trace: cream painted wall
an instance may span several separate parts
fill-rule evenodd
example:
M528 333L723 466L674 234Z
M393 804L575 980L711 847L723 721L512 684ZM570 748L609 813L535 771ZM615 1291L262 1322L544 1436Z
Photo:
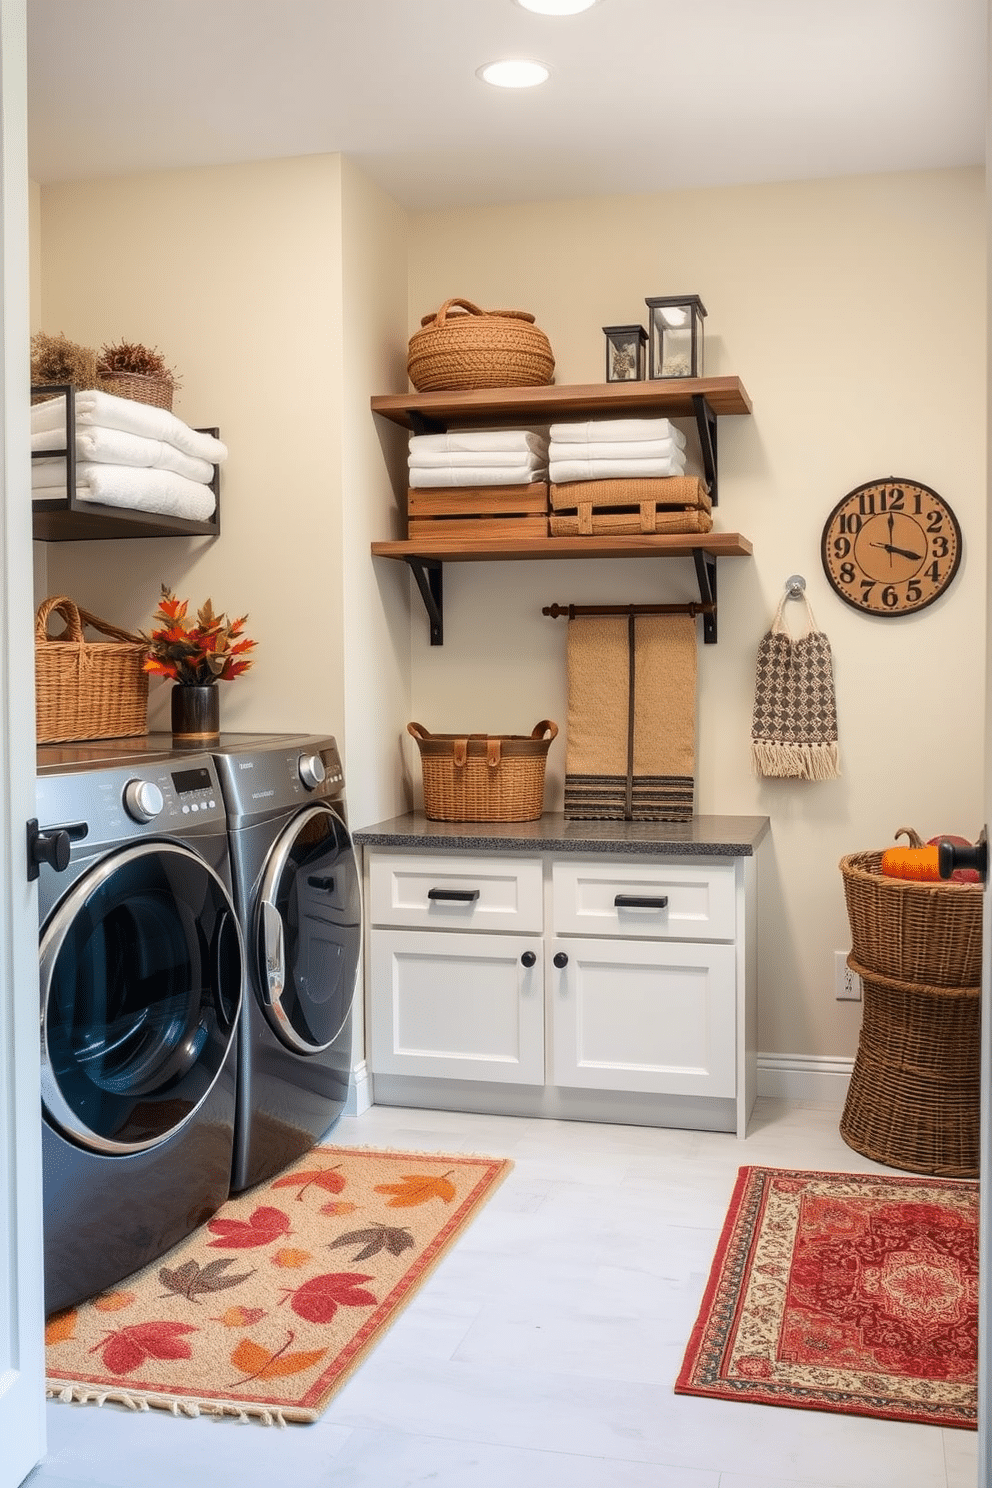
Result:
M696 291L706 304L706 371L739 375L754 401L753 415L719 421L721 490L715 525L753 540L753 560L726 560L719 566L719 644L699 648L697 811L769 815L759 906L759 1049L773 1054L852 1055L856 1048L861 1008L834 1000L832 951L850 946L838 859L849 850L886 845L899 825L976 836L983 820L982 757L985 560L984 174L976 169L418 214L411 221L409 329L450 296L533 311L554 347L560 384L603 380L603 325L645 321L645 296ZM693 598L694 576L689 560L448 565L445 570L445 645L431 649L418 597L413 610L412 713L430 728L525 732L544 715L565 723L565 625L540 616L547 603L632 602ZM821 527L836 501L863 481L893 473L922 480L948 498L964 529L965 557L953 587L939 603L914 617L872 620L846 607L827 586L818 555ZM749 738L756 650L791 573L805 574L814 611L834 650L843 775L831 783L762 782L750 773ZM547 804L560 807L565 751L564 729L550 753Z
M341 513L342 361L340 158L327 156L227 168L163 173L43 188L41 313L44 327L94 347L125 337L157 347L183 378L173 410L190 425L218 427L230 453L221 473L221 537L48 545L48 583L52 592L68 592L91 610L128 627L147 628L163 580L197 605L209 595L218 609L251 614L247 632L259 641L255 669L233 684L223 684L221 725L227 729L333 731L341 726L344 693ZM152 683L151 727L168 727L168 684Z

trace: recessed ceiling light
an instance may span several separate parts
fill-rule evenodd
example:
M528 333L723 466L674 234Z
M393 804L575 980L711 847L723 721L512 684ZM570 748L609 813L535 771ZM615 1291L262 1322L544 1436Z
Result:
M553 15L567 15L576 14L592 7L598 0L516 0L517 4L529 11L540 14Z
M514 59L493 62L478 69L477 76L495 86L507 88L525 88L544 83L549 78L549 70L544 64L532 60Z

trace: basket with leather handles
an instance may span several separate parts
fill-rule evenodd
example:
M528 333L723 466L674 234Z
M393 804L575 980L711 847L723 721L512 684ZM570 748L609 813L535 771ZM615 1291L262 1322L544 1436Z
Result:
M35 629L36 730L38 743L128 737L147 733L148 676L143 669L148 643L81 608L65 595L47 598L37 610ZM58 613L67 624L63 634L53 637L47 632L51 614ZM83 628L89 627L110 639L94 642L84 640Z
M411 382L418 391L462 390L545 385L552 383L555 363L548 337L535 325L532 313L518 310L483 310L468 300L457 298L447 300L438 311L422 318L421 329L410 338L407 370Z
M505 736L432 734L416 721L406 726L420 749L423 777L424 811L428 819L443 821L526 821L539 819L543 810L545 769L548 749L559 731L555 723L544 719L535 726L530 736Z

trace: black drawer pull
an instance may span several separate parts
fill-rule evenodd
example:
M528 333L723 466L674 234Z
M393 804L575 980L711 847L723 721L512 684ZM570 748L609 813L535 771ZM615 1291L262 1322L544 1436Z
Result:
M427 896L429 900L438 901L446 901L462 903L470 903L476 901L480 895L480 891L476 889L460 889L430 888Z
M618 908L646 908L663 909L668 907L669 900L667 895L655 897L632 895L616 894L614 904Z

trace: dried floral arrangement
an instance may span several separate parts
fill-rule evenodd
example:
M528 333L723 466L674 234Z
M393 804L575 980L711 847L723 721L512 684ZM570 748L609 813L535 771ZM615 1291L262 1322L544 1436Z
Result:
M167 384L174 390L181 386L181 382L174 369L170 368L157 348L149 348L140 343L132 343L122 339L116 343L104 343L100 349L96 370L100 378L111 378L121 375L134 375L145 376Z
M97 355L94 350L72 342L62 333L55 335L38 332L31 336L30 376L32 385L69 384L77 389L91 389L97 385Z
M209 598L197 612L195 626L187 623L188 601L180 601L164 583L161 598L153 619L156 626L148 635L141 633L149 648L144 667L146 672L164 676L183 686L202 686L235 679L254 664L247 655L258 643L242 636L247 615L231 620L222 613L215 613Z

